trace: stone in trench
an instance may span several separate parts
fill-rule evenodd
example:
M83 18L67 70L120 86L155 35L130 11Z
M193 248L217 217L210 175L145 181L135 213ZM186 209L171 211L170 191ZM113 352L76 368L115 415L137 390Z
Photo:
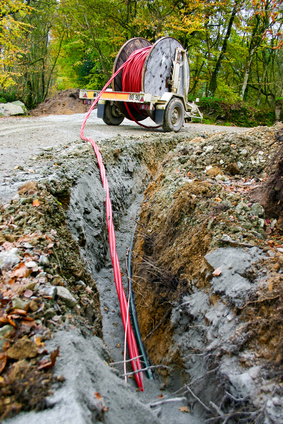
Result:
M223 173L223 172L220 167L214 166L216 167L213 167L206 169L206 174L210 176L214 177L218 175L222 175Z
M39 264L43 266L48 266L49 264L49 260L45 255L41 255L39 259Z
M16 249L12 249L9 251L5 251L0 253L0 269L3 270L7 271L10 270L16 265L20 262L20 258L18 254L17 255L18 249L14 248Z
M233 176L239 174L240 170L237 163L229 163L226 167L226 169L225 169L227 173Z
M38 289L37 295L41 296L54 299L57 293L57 287L55 287L51 285L40 285Z
M12 299L12 302L13 308L17 309L21 309L24 310L28 302L21 299L22 298L16 297Z
M5 341L6 336L13 330L13 327L10 325L6 325L1 328L0 329L0 350L3 350L3 348Z
M37 267L37 263L34 261L29 261L25 262L25 264L27 268L32 268Z
M59 286L57 288L57 295L59 299L69 307L73 307L76 305L77 301L70 293L65 287Z

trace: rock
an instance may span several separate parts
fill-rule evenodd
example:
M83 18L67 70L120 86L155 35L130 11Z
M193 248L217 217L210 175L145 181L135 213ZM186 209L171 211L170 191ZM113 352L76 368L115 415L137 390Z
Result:
M63 302L69 307L73 307L76 305L77 301L70 293L65 287L59 286L57 288L57 295L61 300Z
M26 242L21 245L26 249L31 249L34 247L28 242Z
M63 284L64 281L63 278L58 275L54 275L53 280L52 278L52 283L55 287L56 286Z
M41 255L39 259L39 264L43 266L48 266L50 262L49 263L49 259L44 255Z
M29 261L25 262L25 264L27 268L32 268L37 267L37 263L34 261Z
M49 285L40 285L38 289L37 295L40 296L47 297L45 298L50 298L54 299L57 293L57 289L55 286Z
M50 308L48 309L44 312L44 317L45 319L49 319L56 315L56 311L55 313L54 309Z
M33 298L29 304L29 309L33 312L37 311L39 309L39 305L38 300L34 300Z
M17 106L20 106L23 110L25 114L27 111L27 109L25 105L22 101L18 100L14 101L10 103Z
M24 310L28 302L26 302L20 298L16 297L12 299L12 302L13 308L20 309Z
M0 329L0 349L2 352L5 341L6 336L13 330L13 327L10 325L6 325L1 328Z
M250 208L250 211L252 214L262 218L263 216L264 218L264 208L258 203L253 203Z
M214 294L220 294L222 297L226 295L230 302L238 307L242 306L248 298L253 289L253 286L249 280L243 276L245 276L245 271L252 263L257 261L262 258L262 251L257 248L252 248L247 251L239 248L227 247L229 248L218 248L204 256L207 261L214 269L221 268L221 275L212 279L211 282L211 289Z
M26 113L26 109L24 104L21 102L13 102L11 103L0 103L0 114L7 116L22 115Z
M20 262L20 258L18 254L17 255L18 249L12 249L9 251L5 251L0 253L0 269L3 270L7 271L10 270L16 265Z
M220 168L216 166L217 167L212 167L208 169L206 169L206 174L210 176L214 177L218 175L222 175L223 173L223 172Z
M240 171L238 166L237 163L231 163L227 165L225 171L226 169L226 172L233 176L239 174Z

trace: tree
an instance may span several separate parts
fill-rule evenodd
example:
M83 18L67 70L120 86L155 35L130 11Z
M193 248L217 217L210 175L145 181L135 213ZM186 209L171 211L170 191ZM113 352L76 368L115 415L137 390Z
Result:
M257 52L263 45L268 35L276 25L280 9L281 0L253 0L252 4L249 9L246 5L245 13L249 12L246 21L245 35L247 46L247 54L244 68L242 84L240 94L240 99L245 100L247 97L247 93L248 83L250 75L252 62Z
M20 46L19 43L21 39L27 32L30 28L29 25L21 20L30 14L31 9L24 1L18 0L2 0L0 4L0 83L0 87L2 90L14 85L15 83L14 79L15 75L18 75L19 70L16 72L13 65L17 62L19 54L24 54L25 50L24 46Z
M222 63L227 51L228 41L230 37L232 29L233 24L236 16L243 2L243 0L235 0L234 4L232 8L231 13L228 20L228 23L225 35L222 44L220 53L218 57L214 68L212 72L208 91L210 96L213 97L215 93L217 86L217 79Z

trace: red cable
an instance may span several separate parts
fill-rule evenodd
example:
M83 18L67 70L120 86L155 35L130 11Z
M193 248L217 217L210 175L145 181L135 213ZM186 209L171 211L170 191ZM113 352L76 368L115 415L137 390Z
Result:
M127 64L131 59L131 55L125 63L115 72L96 98L89 110L83 122L80 132L81 139L90 142L96 155L100 171L103 187L106 193L106 217L109 236L109 245L111 258L112 260L115 283L121 310L122 319L124 330L126 330L127 316L127 302L123 286L119 261L116 248L116 243L112 212L112 207L109 192L109 187L101 154L96 143L91 138L84 136L84 130L86 122L95 106L98 102L101 96L108 86L118 74ZM143 377L140 371L142 368L139 357L138 359L139 354L135 338L131 324L128 321L127 330L127 338L132 367L134 371L138 371L135 375L136 381L140 390L143 391Z
M141 86L143 67L146 58L152 46L150 46L133 51L125 63L125 65L122 76L122 91L127 92L134 92L138 93L141 92ZM145 128L152 129L161 127L161 125L155 126L147 126L137 121L131 112L131 108L138 112L140 115L143 112L138 108L137 104L133 103L129 107L128 103L124 103L127 111L131 119L141 126Z

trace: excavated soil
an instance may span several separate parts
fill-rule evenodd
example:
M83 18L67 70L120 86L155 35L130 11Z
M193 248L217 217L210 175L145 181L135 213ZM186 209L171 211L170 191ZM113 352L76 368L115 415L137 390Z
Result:
M60 92L51 98L42 103L35 109L29 111L29 114L33 116L59 115L69 115L79 113L86 113L89 109L89 105L83 103L83 100L79 99L79 89L69 89Z
M239 393L245 392L250 402L249 407L240 402L234 405L227 397L233 392L233 372L240 376L249 368L258 367L261 371L257 384L271 385L270 398L276 393L282 396L282 286L283 281L282 192L282 125L274 133L272 129L253 129L242 135L216 135L206 140L202 138L180 143L163 161L153 182L148 186L140 213L134 248L134 290L142 336L151 362L175 367L174 377L170 379L170 371L161 371L169 384L173 384L178 370L184 393L188 393L186 386L194 378L196 365L207 376L213 368L219 369L225 361L236 360L230 372L219 372L213 383L215 393L209 392L200 385L191 396L192 400L214 415L217 410L213 405L218 405L218 419L240 417L243 422L270 422L280 422L281 418L266 410L263 400L259 401L261 390L245 389L238 384ZM218 322L220 316L228 317L227 324L234 321L234 325L229 331ZM235 263L237 256L248 262L244 267ZM201 302L196 310L192 312L197 302ZM226 377L226 391L222 386Z
M158 367L155 372L157 387L150 384L149 394L133 394L133 380L126 385L121 378L123 366L111 366L111 360L121 361L123 357L123 337L117 301L113 294L113 280L105 218L104 194L95 157L89 144L77 141L59 147L51 147L32 157L27 165L33 175L25 173L25 168L14 170L13 180L18 186L21 179L27 179L12 200L2 205L0 218L1 302L1 355L0 359L1 417L8 418L22 411L36 410L7 420L11 424L55 421L73 423L188 423L282 423L282 311L283 237L281 223L281 144L282 124L272 128L261 127L242 132L188 131L177 134L147 133L125 136L122 126L117 137L99 142L109 182L120 261L124 261L135 221L137 226L133 251L133 284L141 332L151 365ZM127 270L122 264L125 288ZM101 335L108 345L111 354L102 343ZM139 212L139 202L144 191L143 201ZM34 174L38 181L29 181Z

